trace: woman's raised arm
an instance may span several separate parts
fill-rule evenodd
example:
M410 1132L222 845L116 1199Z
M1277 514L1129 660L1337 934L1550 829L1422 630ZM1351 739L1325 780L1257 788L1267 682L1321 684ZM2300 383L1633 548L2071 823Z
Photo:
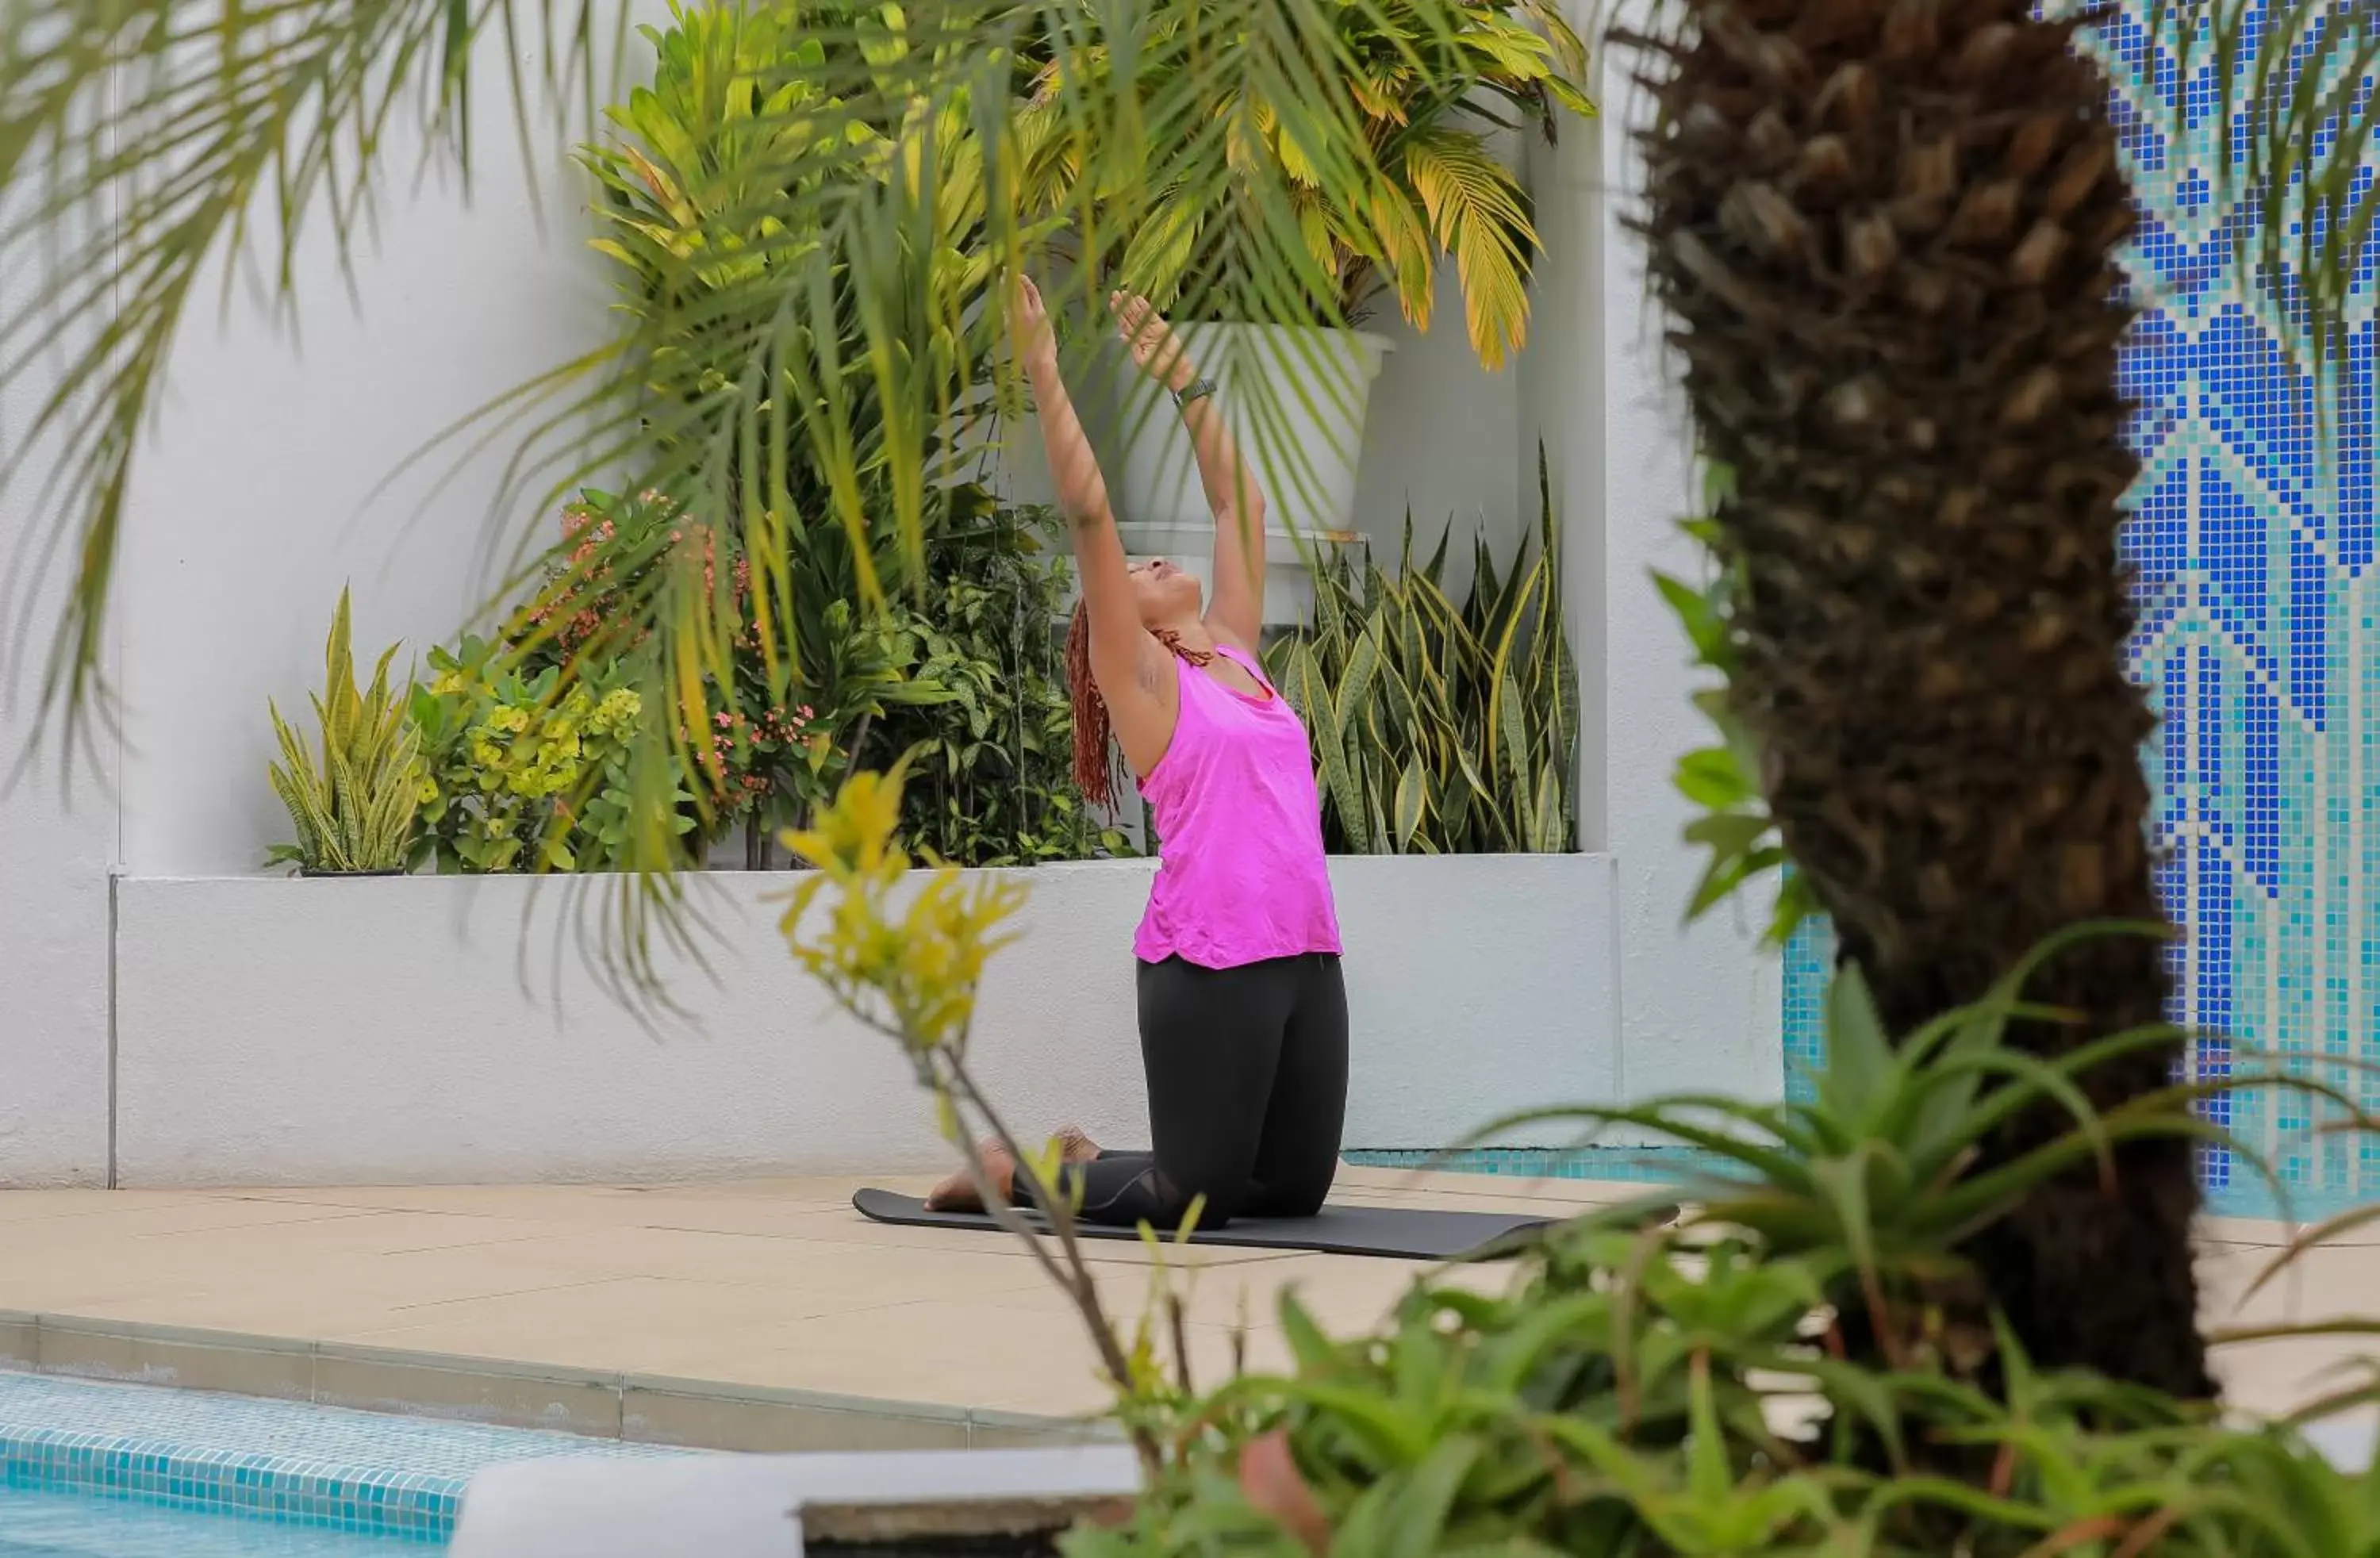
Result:
M1206 617L1210 631L1248 653L1257 651L1261 632L1266 500L1252 470L1244 461L1208 382L1200 377L1184 347L1165 320L1143 298L1119 292L1110 297L1120 334L1137 364L1176 397L1191 438L1204 493L1215 521L1212 564L1213 584Z

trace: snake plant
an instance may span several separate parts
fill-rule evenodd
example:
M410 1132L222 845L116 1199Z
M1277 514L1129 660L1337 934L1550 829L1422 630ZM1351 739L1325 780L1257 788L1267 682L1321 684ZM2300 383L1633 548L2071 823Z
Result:
M270 765L271 783L297 826L297 843L274 847L267 864L294 863L304 875L394 873L405 868L424 780L418 769L419 736L407 716L406 697L389 686L395 645L382 654L369 688L358 689L352 655L350 598L343 589L325 651L326 689L312 699L322 740L319 759L273 705L269 705L283 760Z
M1305 630L1278 641L1268 653L1269 671L1308 724L1330 847L1340 853L1550 853L1575 846L1574 766L1578 720L1577 674L1563 633L1556 524L1549 501L1544 501L1535 557L1524 543L1508 573L1500 571L1483 537L1477 542L1471 593L1458 605L1443 583L1449 548L1445 535L1426 563L1415 563L1409 517L1398 576L1371 566L1359 583L1344 564L1316 570L1314 618Z

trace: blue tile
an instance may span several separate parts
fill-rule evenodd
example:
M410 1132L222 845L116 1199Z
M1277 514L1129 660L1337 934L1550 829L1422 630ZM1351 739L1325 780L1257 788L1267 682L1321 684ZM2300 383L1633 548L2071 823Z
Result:
M500 1462L567 1455L647 1458L687 1452L559 1434L394 1417L233 1396L0 1372L0 1491L74 1492L212 1514L236 1515L366 1534L443 1541L451 1532L462 1492L474 1471Z
M2177 1019L2196 1031L2186 1064L2202 1079L2263 1069L2270 1054L2290 1072L2380 1105L2380 639L2364 589L2380 539L2373 480L2380 464L2380 276L2370 260L2350 281L2355 314L2335 390L2323 390L2283 351L2274 323L2303 312L2302 283L2294 274L2242 287L2232 249L2257 219L2241 193L2248 93L2234 92L2228 114L2213 53L2199 49L2185 78L2172 39L2150 36L2146 0L2128 0L2095 43L2114 85L2114 117L2143 213L2131 262L2137 293L2149 306L2120 371L2141 408L2129 432L2144 465L2122 552L2132 571L2140 620L2128 659L2164 720L2146 763L2155 787L2158 892L2191 942L2174 955ZM2301 1216L2380 1199L2380 1149L2318 1131L2338 1111L2267 1089L2244 1088L2209 1102L2205 1112L2275 1168ZM1818 1005L1831 951L1825 928L1806 930L1785 957L1784 1023L1788 1089L1803 1089L1824 1061ZM2201 1153L2216 1208L2253 1216L2281 1210L2251 1164L2219 1147ZM2319 394L2340 395L2343 413L2319 425L2307 408ZM2367 167L2356 194L2371 199L2376 172ZM2235 62L2243 83L2259 66L2253 55ZM2363 113L2374 91L2364 79L2354 103Z

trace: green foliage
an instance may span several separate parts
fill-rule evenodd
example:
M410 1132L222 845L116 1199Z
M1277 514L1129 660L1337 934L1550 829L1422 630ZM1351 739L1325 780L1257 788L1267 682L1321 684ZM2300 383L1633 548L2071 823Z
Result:
M790 679L768 665L747 558L735 554L724 571L733 638L727 683L704 678L702 741L683 726L679 736L698 748L705 840L716 841L740 822L766 838L783 827L804 827L868 752L905 754L921 777L905 789L905 837L910 846L962 866L1011 865L1120 851L1124 841L1099 828L1074 791L1070 769L1071 713L1053 627L1064 578L1041 550L1048 515L1001 506L977 487L942 493L921 601L899 597L875 616L826 591L836 582L808 559L796 589L816 613L801 638L808 651ZM565 514L573 551L523 614L514 638L520 667L530 673L552 669L565 688L579 676L601 623L619 615L648 572L679 564L718 574L708 534L655 494L632 499L589 491Z
M1298 1356L1293 1375L1238 1381L1202 1405L1208 1427L1121 1530L1081 1529L1064 1543L1068 1558L1166 1555L1609 1554L1638 1558L2009 1558L2061 1553L2098 1557L2269 1558L2380 1552L2380 1476L2337 1471L2289 1428L2226 1430L2203 1414L2083 1375L2036 1375L2013 1355L2005 1401L1919 1369L1888 1370L1835 1358L1808 1265L1728 1233L1693 1242L1632 1235L1596 1219L1554 1235L1500 1297L1423 1283L1378 1333L1333 1342L1287 1297L1281 1317ZM1285 1530L1277 1501L1254 1495L1233 1462L1269 1432L1284 1433L1323 1543L1302 1543ZM1929 1467L1909 1452L1960 1455L1968 1475Z
M1730 701L1729 683L1737 663L1734 610L1742 584L1741 566L1723 551L1724 532L1712 518L1686 520L1682 528L1706 554L1707 581L1699 586L1656 570L1653 582L1685 630L1696 667L1718 673L1720 684L1695 691L1691 700L1712 724L1720 740L1681 758L1673 780L1678 791L1702 813L1683 830L1688 842L1709 850L1709 858L1686 911L1691 922L1771 870L1781 870L1775 907L1765 937L1780 947L1819 907L1807 880L1787 870L1786 850L1762 789L1758 744ZM1730 488L1730 474L1714 466L1706 474L1706 512L1716 513Z
M940 690L942 700L892 707L878 726L879 749L908 754L902 831L907 846L955 865L1002 866L1120 853L1128 846L1121 835L1099 827L1075 789L1071 771L1072 712L1055 627L1065 594L1065 573L1042 548L1050 519L1047 513L992 510L972 528L952 527L929 547L928 593L919 606L896 605L889 628L892 663L912 683Z
M1544 503L1536 555L1524 545L1509 574L1500 574L1483 539L1477 543L1471 595L1458 607L1441 586L1451 527L1426 564L1414 559L1410 518L1398 577L1372 568L1360 591L1344 565L1316 571L1316 616L1307 630L1280 639L1267 653L1268 669L1306 723L1315 755L1328 843L1340 853L1560 852L1575 845L1573 780L1578 714L1576 671L1564 634L1556 523L1549 499Z
M431 650L432 679L412 690L412 717L423 738L422 834L417 852L442 870L480 873L597 870L620 867L637 829L633 743L642 698L623 672L585 668L566 683L556 665L527 672L502 643L467 636L455 650ZM666 825L680 839L695 828L689 795L678 791Z
M1285 1375L1244 1377L1173 1412L1166 1474L1126 1528L1077 1532L1069 1558L1192 1553L1778 1555L2005 1558L2061 1553L2104 1557L2380 1553L2380 1473L2334 1470L2289 1427L2227 1429L2208 1408L2082 1374L2032 1369L1954 1250L1964 1235L2013 1208L2032 1187L2133 1136L2221 1137L2185 1110L2186 1088L2095 1117L2074 1084L2095 1063L2164 1035L2115 1035L2050 1065L2002 1042L2010 1020L2049 1016L2022 999L2026 977L2073 937L2043 947L1985 1001L1891 1042L1852 968L1829 993L1829 1037L1845 1069L1810 1103L1759 1106L1699 1095L1577 1115L1654 1129L1731 1165L1683 1188L1691 1203L1673 1226L1666 1194L1591 1214L1524 1249L1516 1283L1500 1296L1433 1279L1418 1283L1383 1330L1334 1341L1289 1296L1280 1315L1294 1360ZM1978 1145L2017 1113L2046 1104L2073 1114L2075 1133L1971 1178Z
M662 560L689 529L701 535L702 587L685 575L678 593L714 638L696 675L671 683L680 731L703 730L688 746L711 835L747 821L756 844L778 828L805 826L863 749L919 747L926 780L906 792L916 843L965 864L1002 864L1089 854L1101 838L1064 780L1064 699L1046 645L1050 583L1020 563L1015 540L1026 523L965 482L922 493L923 557L904 556L894 519L908 472L875 457L886 411L853 274L835 267L803 312L805 338L836 378L738 379L739 335L702 307L655 349L657 368L727 418L749 396L831 397L844 407L860 464L846 479L791 420L732 456L742 481L764 477L772 514L713 538L679 503L589 498L599 516L540 612L579 627L556 647L601 649L608 625L639 620L674 582ZM645 31L657 54L655 80L610 115L614 138L582 153L605 190L603 251L620 263L625 310L641 318L686 298L715 298L806 263L821 239L787 225L786 169L797 169L801 194L893 177L896 149L916 140L917 105L885 95L919 43L897 5L776 2L674 8L672 28ZM983 241L982 159L960 98L942 106L930 135L948 162L929 238L908 237L883 263L927 266L956 311L928 329L910 365L933 364L938 406L956 394L992 259ZM815 521L849 499L868 516L859 528ZM909 582L874 620L863 604L892 579ZM720 543L733 558L732 578L720 578L710 554Z
M978 875L971 883L956 866L938 866L920 887L908 882L910 857L898 844L906 762L883 774L856 772L807 830L787 836L787 846L816 869L790 892L781 928L794 959L850 1016L895 1042L935 1102L943 1135L962 1154L993 1219L1017 1237L1082 1318L1119 1399L1129 1406L1149 1376L1148 1325L1129 1350L1106 1314L1092 1271L1075 1234L1075 1209L1069 1197L1056 1193L1058 1146L1032 1152L1006 1126L967 1068L967 1050L978 986L991 956L1014 937L1005 927L1023 906L1027 890L1014 879ZM1014 1186L1043 1210L1057 1252L990 1184L977 1133L985 1131L1014 1165ZM1136 1415L1127 1411L1126 1425L1152 1473L1159 1465L1155 1439Z
M405 868L422 786L415 767L420 742L402 698L392 691L388 678L395 645L382 654L369 688L358 689L352 655L349 592L343 589L325 649L325 690L311 699L321 736L320 761L275 708L268 704L283 760L269 768L271 785L289 813L298 834L297 843L273 847L267 864L291 863L308 874L345 874L394 871Z
M690 6L673 0L671 27L638 29L656 54L653 82L605 114L612 136L579 152L601 189L604 231L592 245L621 264L622 310L661 332L652 342L657 393L696 397L723 418L745 400L750 323L722 304L746 287L791 282L831 243L823 214L801 216L808 203L899 177L902 153L924 137L936 142L938 187L931 222L870 258L892 272L870 279L896 283L904 267L928 266L934 274L890 289L894 298L932 296L956 308L926 329L927 357L908 363L933 378L935 397L946 405L963 371L960 315L984 293L993 260L980 241L984 212L983 158L963 92L938 106L901 95L919 45L900 6L856 0L765 0ZM875 462L866 453L886 412L846 265L831 265L826 296L805 298L790 323L800 335L782 358L809 359L833 375L832 384L808 381L807 366L761 393L830 396L843 408L866 485ZM785 497L808 507L833 485L827 471L787 469ZM817 467L814 451L801 449L793 465Z
M1023 905L1026 890L1014 881L990 877L965 879L955 867L940 868L897 909L892 895L903 889L911 858L896 844L903 775L856 772L811 829L788 835L787 846L814 868L790 893L781 926L796 962L841 1004L865 1014L916 1052L965 1051L978 986L990 955L1014 939L1001 928ZM829 886L837 891L814 921L812 908Z
M1250 204L1277 194L1293 224L1317 303L1309 311L1321 323L1358 319L1375 296L1389 291L1416 329L1430 325L1440 259L1452 259L1464 294L1469 340L1483 364L1499 368L1526 339L1529 277L1539 249L1528 193L1487 145L1494 128L1535 128L1550 140L1561 113L1595 114L1581 87L1586 50L1554 7L1530 0L1478 0L1450 6L1389 0L1325 7L1330 35L1315 52L1318 79L1286 100L1251 77L1200 79L1195 56L1117 41L1093 24L1049 64L1026 111L1028 131L1051 109L1060 79L1110 93L1130 87L1171 132L1228 146L1232 178L1191 180L1133 197L1134 220L1108 222L1097 268L1168 304L1189 274L1251 264ZM1323 133L1312 88L1342 98L1373 154L1335 164L1314 151ZM1073 143L1053 135L1034 167L1057 190L1071 194L1079 162ZM1197 28L1187 10L1149 22L1150 30L1168 37Z
M2115 1143L2155 1136L2231 1144L2187 1107L2196 1089L2180 1086L2095 1114L2078 1083L2109 1058L2170 1040L2164 1029L2106 1036L2050 1063L2008 1044L2010 1024L2075 1020L2026 999L2033 973L2085 937L2163 933L2161 927L2082 927L2037 947L1983 1000L1896 1038L1886 1033L1856 967L1840 974L1827 1004L1831 1067L1815 1100L1765 1105L1705 1094L1540 1115L1650 1129L1724 1164L1682 1188L1604 1209L1517 1242L1513 1282L1500 1294L1435 1273L1417 1282L1382 1328L1336 1339L1288 1292L1279 1317L1293 1359L1283 1373L1240 1375L1203 1396L1159 1366L1148 1321L1128 1342L1103 1311L1058 1199L1059 1260L1006 1204L992 1209L1075 1305L1121 1397L1118 1413L1150 1478L1126 1523L1072 1532L1068 1558L1470 1558L1607 1554L1621 1558L2320 1558L2380 1555L2380 1467L2344 1473L2327 1465L2291 1424L2229 1428L2209 1407L2093 1376L2034 1369L1958 1249L2052 1178L2095 1162L2111 1173ZM903 892L896 785L860 774L796 848L822 870L797 889L783 925L796 958L848 1010L902 1045L961 1145L968 1110L1045 1186L966 1072L975 994L1023 889L941 871L917 894ZM2012 1120L2046 1110L2072 1116L2072 1133L1992 1161L1978 1149ZM2375 1394L2370 1389L2332 1395L2308 1412L2336 1413Z
M1281 156L1251 158L1208 111L1238 95L1268 106L1319 188L1361 189L1386 177L1353 95L1342 27L1386 9L1341 0L1208 0L1196 6L1110 6L1108 15L1193 17L1195 26L1135 31L1136 68L1065 84L1039 111L1007 101L1013 75L1045 27L1069 37L1075 8L1006 0L940 0L905 8L906 45L874 61L855 48L888 13L809 11L821 55L786 71L804 90L787 121L827 101L895 143L898 176L841 182L851 153L826 137L770 136L737 205L771 201L786 260L702 274L722 285L668 288L631 312L625 339L542 373L472 431L523 430L511 513L558 500L590 470L617 470L742 528L748 555L784 556L792 531L841 525L864 554L878 526L921 556L950 382L973 383L981 345L962 329L968 276L913 258L946 232L945 202L981 187L981 252L1008 267L1051 254L1050 216L1101 251L1180 191L1211 191L1245 232L1228 264L1187 274L1184 317L1294 320L1330 289L1297 210L1301 183ZM0 487L50 488L2 615L47 646L37 707L72 728L92 708L131 476L207 266L229 249L257 252L267 294L283 306L298 296L301 251L352 258L384 202L387 150L423 134L469 167L487 70L524 121L598 94L613 60L606 8L423 0L313 0L197 11L176 0L23 0L0 37L0 189L25 204L0 234L0 268L17 283L0 311L0 386L45 385L0 462ZM2356 387L2331 374L2374 228L2362 175L2374 117L2351 90L2380 58L2380 27L2364 6L2156 0L2150 9L2186 72L2211 55L2222 118L2245 91L2243 161L2260 220L2236 225L2241 269L2293 275L2301 306L2274 314L2292 353L2347 396ZM727 660L727 633L674 590L638 597L620 634L653 633L657 687L685 688ZM796 445L813 454L829 502L794 504L762 456ZM1057 211L1010 176L1029 152L1076 170ZM1401 0L1425 42L1462 30L1459 0ZM666 844L639 860L648 909L673 913ZM645 805L662 808L698 759L640 770ZM766 639L810 622L772 582ZM1088 266L1075 275L1079 312L1113 279ZM2228 67L2261 39L2283 39L2245 79ZM855 400L845 367L867 362L875 396ZM963 154L942 128L960 115L981 154ZM668 354L695 332L714 332L719 348ZM868 471L890 473L882 504L866 487ZM2200 94L2183 94L2177 115L2205 113ZM818 324L847 309L854 335ZM673 712L649 706L645 720L666 731ZM791 380L799 395L742 393Z

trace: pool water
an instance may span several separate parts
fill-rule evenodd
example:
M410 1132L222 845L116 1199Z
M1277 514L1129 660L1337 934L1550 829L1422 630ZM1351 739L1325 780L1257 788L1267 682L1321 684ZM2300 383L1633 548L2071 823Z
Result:
M487 1466L557 1455L643 1458L689 1452L541 1431L357 1412L333 1406L0 1371L0 1558L406 1558L443 1550L469 1478Z
M346 1532L322 1527L282 1524L261 1519L186 1511L80 1493L29 1491L0 1486L0 1558L411 1558L441 1552L445 1543Z

